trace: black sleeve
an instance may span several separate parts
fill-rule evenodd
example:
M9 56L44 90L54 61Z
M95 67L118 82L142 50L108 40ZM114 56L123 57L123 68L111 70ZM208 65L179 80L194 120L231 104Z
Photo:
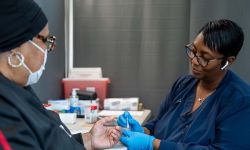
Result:
M82 137L82 134L80 133L76 134L71 135L81 144L84 145Z
M65 130L66 130L70 133L69 129L68 129L60 119L59 115L56 113L52 111L48 110L48 111L54 118L55 119L58 121L64 126ZM82 134L80 133L76 134L72 134L72 135L75 139L77 141L81 144L84 145L83 143Z
M1 98L0 101L0 129L4 134L10 145L13 150L22 149L28 150L32 150L36 149L37 150L41 150L41 148L35 136L29 127L20 119L21 117L19 113L8 104L6 103L2 103Z

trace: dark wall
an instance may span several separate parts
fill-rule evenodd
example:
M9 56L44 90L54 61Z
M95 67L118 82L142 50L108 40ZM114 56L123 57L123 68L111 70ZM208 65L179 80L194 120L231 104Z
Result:
M157 112L161 102L165 97L174 81L181 75L188 73L188 66L186 54L183 45L187 44L189 35L189 1L177 0L95 0L91 1L87 0L76 0L74 7L74 67L102 67L104 76L110 78L111 82L109 89L109 97L139 97L146 107L152 110L153 114Z
M249 7L250 1L246 0L183 0L124 0L76 0L76 2L81 2L83 5L74 6L80 10L75 10L75 19L79 19L79 24L75 24L75 41L80 44L74 46L79 52L74 63L75 67L79 66L84 67L102 67L104 76L111 78L111 83L109 97L124 97L139 96L147 108L152 109L154 114L157 112L161 100L163 100L168 92L172 84L178 76L188 73L188 63L185 55L183 46L193 40L197 32L203 24L212 19L225 18L232 19L242 26L246 37L244 46L232 68L237 73L250 83L250 71L248 68L250 53L249 49L250 33ZM45 72L39 83L33 86L41 99L46 100L52 98L58 98L62 97L61 79L64 77L65 65L64 28L64 0L36 0L48 17L51 34L57 35L57 46L56 51L49 54Z
M190 38L192 41L198 31L199 28L208 21L211 20L223 18L228 19L230 19L234 21L242 27L245 34L245 41L243 47L238 56L236 61L231 67L232 69L244 79L248 81L250 84L249 56L250 57L250 22L249 16L250 12L249 5L250 7L250 1L248 0L212 0L206 1L208 0L191 0L190 31Z
M51 35L55 35L57 38L57 45L56 50L48 54L48 58L45 71L44 71L43 75L38 83L33 86L34 89L43 102L49 99L57 99L62 97L62 91L61 80L64 76L65 70L65 56L64 35L64 0L35 0L43 10L45 13L49 21L49 25L50 33Z

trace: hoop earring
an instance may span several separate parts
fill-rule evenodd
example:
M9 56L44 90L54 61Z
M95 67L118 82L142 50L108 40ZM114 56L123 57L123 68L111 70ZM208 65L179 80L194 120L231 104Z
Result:
M11 52L11 53L8 57L8 63L11 67L16 68L20 67L20 65L21 67L24 62L24 56L19 52ZM12 61L14 56L20 61L19 64L13 64Z

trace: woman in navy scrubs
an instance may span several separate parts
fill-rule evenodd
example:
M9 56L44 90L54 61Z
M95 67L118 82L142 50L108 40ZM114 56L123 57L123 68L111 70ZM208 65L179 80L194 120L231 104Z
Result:
M45 65L47 60L47 54L55 48L55 37L50 35L48 26L48 22L46 17L38 5L32 0L1 0L0 3L0 64L0 128L7 140L13 150L73 150L94 149L101 149L111 147L118 142L121 134L121 130L120 127L108 128L104 126L104 124L114 120L114 118L105 118L97 122L89 133L83 134L72 135L56 114L49 111L44 108L41 102L32 89L30 85L37 83L42 74L45 69Z
M250 150L250 120L249 116L250 112L250 89L249 85L229 69L229 66L234 63L238 54L242 47L244 39L244 35L242 30L235 22L228 20L222 19L220 20L210 21L201 28L193 42L185 46L187 55L190 61L192 69L192 75L180 77L174 84L170 92L166 98L162 103L157 117L153 120L148 122L142 127L133 119L129 113L125 113L119 117L118 122L120 126L126 127L126 119L130 123L131 131L123 130L121 141L131 149L152 149L175 150Z

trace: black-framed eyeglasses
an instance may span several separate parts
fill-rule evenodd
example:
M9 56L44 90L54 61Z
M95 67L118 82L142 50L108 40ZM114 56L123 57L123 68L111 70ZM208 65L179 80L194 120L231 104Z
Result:
M193 44L194 43L191 43L185 46L187 54L190 59L194 59L196 57L198 62L202 67L206 67L208 64L208 63L212 61L225 59L225 57L218 58L208 59L201 56L196 56L198 55L194 52L195 48Z
M37 35L36 37L41 40L45 43L47 47L47 51L50 52L53 50L54 50L54 49L56 46L56 37L54 36L48 36L46 37L41 35Z

